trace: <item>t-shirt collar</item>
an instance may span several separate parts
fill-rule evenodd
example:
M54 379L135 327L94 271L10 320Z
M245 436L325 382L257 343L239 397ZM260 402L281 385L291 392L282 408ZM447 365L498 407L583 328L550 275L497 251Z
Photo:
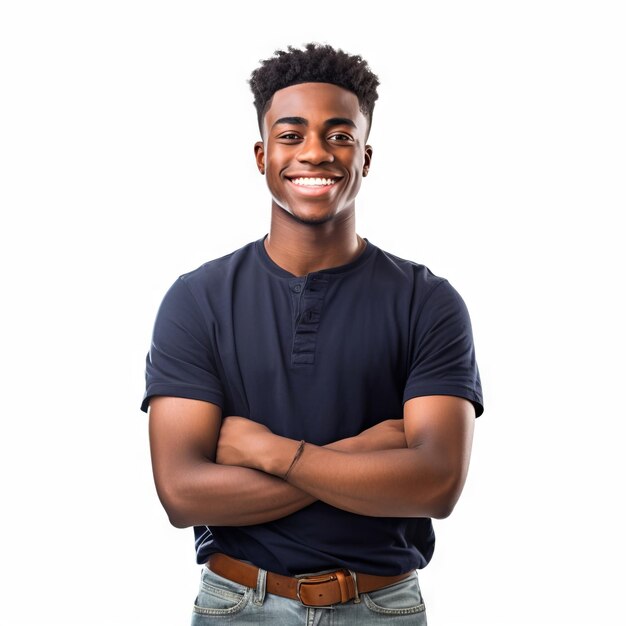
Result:
M366 245L363 251L353 260L349 263L334 267L311 272L311 274L343 274L352 271L365 263L371 257L375 247L367 238L363 237ZM297 277L275 263L268 254L264 243L269 233L268 233L254 243L260 260L264 267L274 274L281 277L293 279L303 277Z

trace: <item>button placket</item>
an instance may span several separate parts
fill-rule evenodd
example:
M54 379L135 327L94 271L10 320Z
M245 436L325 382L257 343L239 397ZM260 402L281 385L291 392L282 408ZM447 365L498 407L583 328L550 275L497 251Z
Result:
M291 364L313 364L315 359L315 351L317 340L317 334L320 322L324 299L329 283L329 278L321 274L308 274L305 280L304 287L301 291L297 310Z

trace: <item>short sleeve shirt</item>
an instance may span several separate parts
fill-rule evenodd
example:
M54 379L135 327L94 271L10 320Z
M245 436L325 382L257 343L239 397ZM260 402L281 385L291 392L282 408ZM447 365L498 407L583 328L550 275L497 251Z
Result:
M483 413L482 389L475 354L470 317L462 297L446 279L434 275L426 266L392 255L365 239L366 248L354 261L297 277L275 264L264 247L265 236L177 278L166 293L157 312L150 349L146 359L146 388L141 409L147 411L151 396L166 395L202 400L221 406L223 416L240 415L263 424L278 435L322 445L357 434L383 420L403 418L403 403L414 396L455 395L472 402L477 417ZM269 523L238 527L194 526L196 561L203 564L211 553L220 552L251 562L267 570L289 575L342 567L365 573L391 575L426 566L432 555L435 539L430 518L391 518L357 515L318 501L299 511Z

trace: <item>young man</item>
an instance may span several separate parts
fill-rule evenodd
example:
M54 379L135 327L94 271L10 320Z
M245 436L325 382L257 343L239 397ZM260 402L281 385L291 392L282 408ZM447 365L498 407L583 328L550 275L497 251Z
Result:
M156 491L174 527L194 527L197 564L203 564L200 588L193 609L193 624L217 623L227 617L236 623L365 624L382 620L426 624L426 616L417 576L433 555L434 539L431 519L448 517L461 493L468 468L475 419L484 409L467 306L453 287L424 266L386 252L355 233L355 199L371 165L372 149L367 143L379 82L361 58L327 46L308 44L301 50L290 47L264 62L250 77L262 140L255 144L256 163L272 195L269 234L179 277L166 294L157 314L146 370L147 386L141 410L150 410L149 432Z

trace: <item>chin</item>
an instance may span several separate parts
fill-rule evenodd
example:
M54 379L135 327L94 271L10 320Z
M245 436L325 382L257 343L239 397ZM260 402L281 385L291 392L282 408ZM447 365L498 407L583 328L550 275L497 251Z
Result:
M337 213L335 207L328 207L324 208L311 206L312 207L293 207L286 205L281 208L291 217L301 223L314 224L319 224L327 222L336 217Z
M327 222L331 220L335 217L334 213L319 215L313 215L289 213L296 220L301 223L310 224L322 224Z

